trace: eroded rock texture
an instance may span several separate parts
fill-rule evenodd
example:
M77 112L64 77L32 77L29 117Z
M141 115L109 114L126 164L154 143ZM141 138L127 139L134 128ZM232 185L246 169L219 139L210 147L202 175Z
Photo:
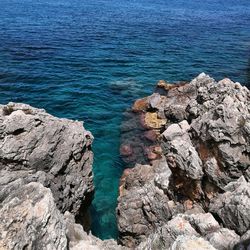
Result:
M0 208L0 233L0 250L40 249L45 249L52 250L56 249L60 250L64 250L68 249L73 250L83 249L98 250L127 249L124 247L118 246L116 242L112 240L103 241L85 232L80 224L75 223L74 215L67 211L63 215L56 206L51 190L45 187L41 184L37 182L32 182L27 184L26 185L22 179L18 179L13 182L13 189L9 192L1 203Z
M89 235L84 231L82 226L78 224L75 223L74 216L68 212L67 211L64 215L64 219L66 223L66 234L69 241L69 246L67 247L71 250L121 250L125 250L129 248L127 248L119 245L118 246L116 241L112 240L101 240L90 234Z
M84 243L85 249L105 249L101 241L86 233L80 224L75 224L74 217L88 206L94 189L93 182L92 168L93 154L91 150L92 137L91 133L85 130L82 123L54 117L48 114L43 110L34 108L25 104L8 103L10 104L0 106L0 250L40 249L57 250L72 249L80 249L76 247L80 242ZM106 245L114 246L116 242L102 242Z
M43 186L42 184L33 182L25 185L22 179L18 179L14 182L18 183L18 188L14 188L9 194L6 193L7 197L1 202L0 209L0 249L16 249L14 250L23 249L66 249L67 241L65 231L65 227L62 216L56 207L51 191Z
M25 104L8 103L10 104L0 106L0 197L2 201L6 191L12 187L12 182L21 177L25 183L34 182L38 182L51 189L58 208L62 212L69 211L76 215L86 199L89 199L93 191L93 181L92 168L93 154L90 148L93 138L90 132L86 131L83 127L82 122L73 121L66 119L61 119L51 116L43 110L34 108Z
M127 246L142 249L198 249L185 246L183 241L204 246L199 249L233 249L233 247L244 247L248 246L250 203L249 197L250 161L250 93L248 89L227 79L218 82L203 73L189 83L170 84L163 81L159 82L153 95L136 101L132 109L124 115L129 119L122 126L123 134L122 138L121 155L131 166L136 162L140 164L133 168L125 170L121 180L117 211L118 225L120 233L120 242ZM171 227L171 223L180 227ZM196 222L199 217L201 222ZM126 148L128 153L124 154Z

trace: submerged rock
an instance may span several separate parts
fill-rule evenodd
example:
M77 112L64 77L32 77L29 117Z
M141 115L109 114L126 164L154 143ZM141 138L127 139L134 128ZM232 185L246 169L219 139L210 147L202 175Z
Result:
M160 144L161 148L160 158L143 153L135 158L135 162L143 164L130 169L122 180L122 190L118 200L117 217L120 234L119 241L124 245L140 249L233 249L241 241L240 236L247 233L250 229L248 211L250 204L249 196L250 188L248 184L250 177L250 128L250 93L248 89L227 79L218 82L203 73L189 83L182 83L174 85L161 81L156 88L157 94L142 99L148 103L132 115L127 115L134 125L129 130L123 131L122 139L132 147L153 148ZM147 114L163 122L146 125L145 118ZM179 228L171 227L170 221L175 225L180 224L180 232L175 232ZM150 140L152 131L158 135L155 140ZM195 248L188 248L188 243L194 244ZM215 216L206 213L203 211L211 211ZM247 242L246 237L243 242ZM196 247L200 244L200 248Z

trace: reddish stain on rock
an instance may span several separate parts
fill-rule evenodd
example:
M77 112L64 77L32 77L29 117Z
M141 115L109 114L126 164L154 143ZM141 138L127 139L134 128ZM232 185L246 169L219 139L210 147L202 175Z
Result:
M158 136L156 132L153 130L147 130L149 131L145 131L144 134L145 138L152 142L158 141L157 140Z
M143 128L149 129L149 128L145 122L145 114L143 113L141 113L139 117L140 123Z
M147 155L148 160L154 160L158 159L162 157L162 150L160 146L156 146L156 145L154 146L146 147L144 150L146 157Z
M148 106L148 102L147 98L144 98L136 100L132 108L132 111L136 112L145 111L146 111L149 105Z
M126 180L127 176L131 173L131 169L128 168L124 170L122 175L120 179L119 188L119 195L122 196L124 194L125 190Z
M120 150L120 155L123 156L131 156L133 154L133 150L131 146L132 145L121 145Z

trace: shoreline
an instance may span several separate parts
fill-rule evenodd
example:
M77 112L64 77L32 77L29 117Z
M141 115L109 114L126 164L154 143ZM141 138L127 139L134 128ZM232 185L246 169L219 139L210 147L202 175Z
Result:
M15 220L17 215L25 224L15 223L23 228L17 235L13 234L15 229L7 223L1 225L6 238L0 238L0 245L7 248L13 245L34 247L43 246L59 249L70 249L74 250L94 247L98 249L166 249L166 247L191 249L187 246L199 246L203 249L237 249L248 246L248 239L250 223L247 210L250 200L249 168L250 164L248 135L250 135L250 93L247 88L228 79L224 79L218 82L203 73L188 83L170 84L161 80L152 95L135 101L133 107L124 114L127 119L122 125L122 138L120 153L129 168L125 169L120 179L118 205L116 209L119 233L118 244L113 240L101 240L85 232L80 224L75 223L75 219L83 207L89 207L94 188L92 168L93 164L92 142L93 138L90 132L85 130L81 122L53 117L41 109L36 109L28 105L11 103L1 106L0 127L1 148L0 155L2 182L2 216L8 220ZM34 228L42 227L43 237L33 231L28 233L26 226L31 223ZM239 211L236 205L232 211L229 204L235 204L239 202L243 209ZM39 242L34 241L37 237L41 237ZM20 236L27 240L19 241ZM82 219L86 214L82 211ZM239 195L243 198L237 201Z

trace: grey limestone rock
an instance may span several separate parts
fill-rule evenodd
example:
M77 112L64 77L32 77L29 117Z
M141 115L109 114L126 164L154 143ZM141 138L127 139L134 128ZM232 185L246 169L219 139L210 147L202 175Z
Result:
M140 250L144 250L149 249L153 250L176 249L177 245L179 248L179 243L180 237L187 240L186 244L182 242L182 247L190 247L186 249L192 249L188 242L192 239L196 239L199 238L199 240L194 242L194 249L203 249L203 242L207 248L208 246L218 250L233 249L234 246L240 242L240 236L233 231L225 228L221 228L219 224L210 213L206 213L190 214L192 215L186 214L179 214L175 216L171 220L161 227L158 228L155 232L148 236L147 240L141 243L136 249ZM200 240L202 244L200 248L195 248L196 245Z
M242 235L247 232L250 228L250 187L250 183L246 181L243 176L235 182L230 183L224 188L225 192L219 195L211 201L210 205L209 210L217 215L221 220L224 226L231 229L235 230L238 234Z
M170 228L168 222L175 219L184 220L196 231L191 236L202 238L216 249L232 249L240 241L239 237L246 233L249 229L250 202L249 197L250 188L248 184L250 173L250 91L245 87L228 79L224 79L218 82L203 73L188 83L169 84L163 81L159 82L155 94L135 102L136 112L131 116L140 123L136 123L137 129L130 129L129 134L125 130L123 136L126 140L126 144L133 148L133 134L137 137L136 146L151 148L150 144L161 146L160 156L151 154L148 163L125 171L121 182L117 213L118 223L120 234L120 242L128 246L144 245L145 249L163 249L169 247L173 249L182 249L184 241L176 238L179 234ZM162 210L162 206L168 209L163 219L161 213L157 213L156 208ZM157 218L152 222L149 218L150 211ZM145 199L148 195L147 210L143 211ZM155 122L158 126L144 126ZM181 233L179 237L191 237ZM137 131L144 131L138 137ZM203 212L209 210L212 214ZM144 136L148 139L151 141L144 140ZM158 163L166 161L163 165Z
M85 250L83 249L90 250L125 250L128 248L119 245L113 240L101 240L92 235L91 233L89 234L86 233L81 225L75 223L75 220L73 215L68 212L65 212L64 216L64 220L66 225L66 232L67 238L69 242L68 247L71 250Z
M68 211L77 214L84 200L89 200L94 188L93 185L92 166L93 156L91 149L91 145L93 138L90 132L84 129L82 122L60 119L48 114L43 110L34 108L25 104L10 103L6 105L0 105L0 174L1 178L0 187L0 198L5 195L5 189L12 188L7 185L19 178L23 179L25 183L37 181L50 188L52 192L58 208L63 212Z
M5 199L1 202L0 209L0 233L0 249L13 250L25 249L34 250L38 249L45 250L62 250L67 249L72 250L89 249L104 250L127 249L124 247L116 245L118 244L113 240L107 240L103 241L90 234L86 233L81 225L75 223L74 215L67 211L63 215L56 206L51 190L45 187L41 184L37 182L31 182L26 185L22 179L18 179L13 182L13 189L9 189L9 192L6 192Z
M6 192L6 198L0 203L0 249L12 249L16 250L23 249L67 249L67 240L65 232L66 228L62 217L55 204L51 191L39 183L32 182L25 185L21 179L18 179L14 182L19 183L18 188L15 184L8 194Z
M166 152L166 156L169 166L173 168L178 168L183 171L186 176L190 178L195 180L199 179L203 176L202 163L197 152L192 144L192 142L188 133L189 127L188 122L184 119L181 123L177 124L172 124L164 131L163 135L166 140L164 144L164 151Z
M191 250L195 249L204 250L215 250L215 248L207 241L202 238L199 238L195 236L178 236L176 240L173 244L171 248L171 250Z
M81 233L87 235L83 230L82 226L73 221L71 225L79 233L75 238L68 235L69 224L63 216L64 211L71 211L73 217L80 214L90 203L94 189L92 169L93 155L91 148L93 137L90 132L85 130L82 122L60 119L50 115L41 109L37 109L25 104L11 103L5 105L0 105L0 227L0 249L32 249L64 250L77 241Z
M133 247L142 241L146 239L150 232L160 226L167 222L170 217L172 212L168 204L169 200L162 189L160 189L159 182L161 183L160 179L158 179L158 186L154 179L154 173L156 170L153 166L145 165L138 165L133 169L133 173L127 177L120 187L120 195L117 209L118 219L118 226L121 237L121 243L129 247Z
M235 249L235 247L240 241L240 236L235 233L236 232L227 228L222 228L220 229L207 235L206 238L216 249L221 250L231 250Z

